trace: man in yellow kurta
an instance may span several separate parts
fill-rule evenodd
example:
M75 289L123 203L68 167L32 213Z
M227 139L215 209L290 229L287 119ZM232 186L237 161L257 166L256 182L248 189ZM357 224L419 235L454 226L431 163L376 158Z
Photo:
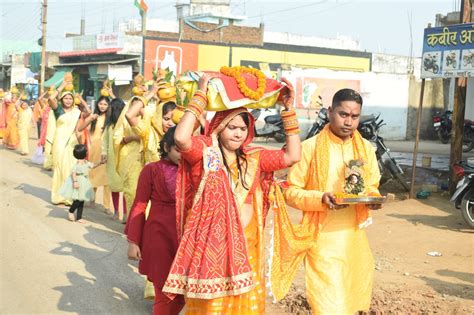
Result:
M380 205L363 205L344 207L335 204L335 193L343 193L348 161L360 159L364 162L364 168L365 195L379 194L378 189L380 174L374 150L370 143L361 137L357 130L362 104L362 98L358 93L350 89L343 89L336 93L329 111L330 123L317 135L302 143L302 159L290 169L288 176L289 187L285 193L286 203L303 211L303 224L312 224L317 226L318 232L312 243L300 258L305 260L306 280L306 292L309 303L315 314L353 314L358 311L368 310L370 306L374 265L373 258L364 228L372 222L367 209L379 209Z

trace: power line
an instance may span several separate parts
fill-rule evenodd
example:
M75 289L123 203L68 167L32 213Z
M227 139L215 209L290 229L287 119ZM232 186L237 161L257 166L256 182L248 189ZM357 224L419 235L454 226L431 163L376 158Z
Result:
M286 12L302 8L318 5L323 3L327 2L327 0L323 0L315 3L308 4L290 8L279 10L263 14L259 15L252 16L247 19L251 19L265 16L283 12Z
M345 2L347 3L342 3L330 8L328 8L316 11L309 14L302 15L298 15L298 19L310 16L313 16L317 14L325 12L330 11L337 8L351 4L353 3L351 2ZM295 19L293 18L295 17L291 17L289 18L282 19L276 20L272 20L265 22L265 24L270 25L276 23L280 23L286 21Z

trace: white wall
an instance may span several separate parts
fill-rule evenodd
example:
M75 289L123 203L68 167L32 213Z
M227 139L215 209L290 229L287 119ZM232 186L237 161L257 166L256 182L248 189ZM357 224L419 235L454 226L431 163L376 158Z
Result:
M474 120L474 77L470 77L472 78L469 78L467 84L466 103L465 118L467 119Z
M406 138L409 90L409 79L408 75L402 75L381 73L365 72L367 73L353 72L335 71L324 69L307 69L309 70L297 69L299 70L284 71L283 76L288 78L294 85L299 77L306 78L338 79L345 80L355 80L360 81L361 93L364 101L362 112L363 115L376 114L380 113L382 118L387 125L381 128L381 136L388 140L403 140ZM324 104L327 106L331 104ZM304 117L299 118L304 119Z
M264 43L272 43L304 46L321 47L339 49L354 50L358 51L361 50L359 42L349 37L340 35L335 38L328 38L288 33L276 32L264 31Z

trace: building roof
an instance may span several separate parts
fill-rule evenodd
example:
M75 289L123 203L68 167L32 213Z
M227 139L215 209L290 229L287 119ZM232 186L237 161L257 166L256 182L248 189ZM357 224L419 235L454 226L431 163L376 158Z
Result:
M82 56L93 55L110 54L114 54L121 50L120 48L111 48L107 49L101 49L87 50L77 51L61 52L58 57L69 57Z

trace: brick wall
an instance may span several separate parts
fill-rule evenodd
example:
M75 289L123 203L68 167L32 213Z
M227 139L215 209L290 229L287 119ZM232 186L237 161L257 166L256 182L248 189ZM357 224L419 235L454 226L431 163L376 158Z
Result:
M218 29L216 24L211 24L200 22L192 23L202 30L212 30L208 32L201 32L182 22L182 39L188 40L202 41L220 43L228 43L248 45L263 46L263 35L264 29L262 24L260 27L250 27L231 25Z
M182 32L181 36L181 40L187 40L207 42L211 43L238 44L242 45L263 46L263 37L264 29L263 24L259 27L250 27L231 25L217 29L218 25L200 22L193 22L197 27L208 32L202 32L193 28L182 21L181 22L181 28ZM147 36L152 37L156 37L177 40L180 38L178 33L161 32L157 31L147 31ZM127 32L127 35L141 35L141 32Z

